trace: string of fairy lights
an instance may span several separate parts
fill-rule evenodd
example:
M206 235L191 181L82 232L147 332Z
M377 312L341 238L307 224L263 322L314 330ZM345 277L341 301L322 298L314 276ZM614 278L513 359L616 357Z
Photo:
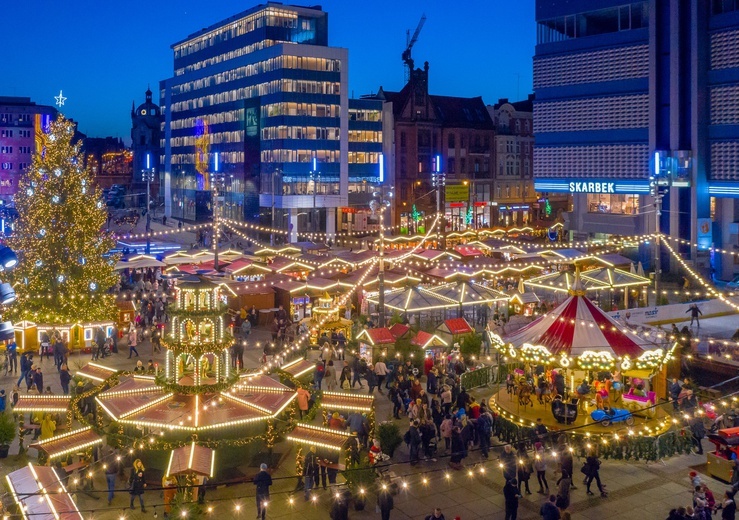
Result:
M582 435L584 442L583 448L589 453L600 444L605 446L632 437L649 437L656 438L672 427L681 428L679 418L688 421L695 417L703 418L708 415L708 410L715 413L737 407L737 391L721 397L706 401L692 413L682 412L679 416L665 417L654 427L645 426L640 430L629 428L611 433L595 434L589 432L581 433L577 431L600 423L593 421L580 425L561 428L556 434ZM449 485L460 482L446 467L437 467L418 472L410 470L399 475L395 473L391 479L379 479L378 490L386 491L392 483L396 483L400 492L407 492L416 486L427 487L440 482ZM256 493L245 492L237 499L227 497L209 498L202 511L209 517L223 513L239 516L246 510L246 500L256 499ZM504 463L497 458L478 461L461 473L469 479L490 478L487 473L495 468L504 469ZM276 497L285 497L284 504L292 510L297 504L295 489L270 492L270 500L262 505L268 508L276 503ZM565 449L572 456L581 457L581 453L569 443L556 448L547 448L544 454L556 463ZM341 483L330 485L332 492L326 495L311 494L309 504L314 507L328 500L339 499ZM25 493L23 503L36 496L42 501L49 496L69 493L65 488L43 489L37 492ZM103 507L63 511L55 508L56 515L79 513L89 513L92 519L96 513L103 513L121 509L117 507ZM116 457L118 463L122 461L121 455L108 454L91 465L99 467L86 469L84 475L90 480L100 468L107 469L108 457ZM383 473L400 466L406 467L409 462L390 462L376 465L378 472ZM40 515L45 513L32 513L24 503L21 515L3 513L3 520ZM299 474L272 477L273 483L301 479ZM490 449L499 449L509 445L516 447L519 441L491 443ZM664 405L660 403L641 408L632 413L640 414ZM108 490L86 489L87 494L107 494ZM147 487L148 492L159 492L168 488L160 486ZM155 513L157 507L163 508L166 504L162 501L149 505ZM187 509L181 509L179 516L184 519L193 514ZM362 497L370 492L371 488L360 487L357 491ZM122 508L118 520L127 520L127 508ZM195 505L197 501L194 496L192 501L178 502L180 506ZM178 487L182 489L198 488L197 484L186 484ZM529 462L518 457L515 464L523 465ZM363 469L348 468L341 473L349 473ZM442 460L452 455L448 453L436 456ZM75 476L74 484L79 486L80 478ZM251 482L245 478L233 484ZM128 492L126 488L113 490L117 492ZM130 448L128 454L133 455L136 451ZM480 448L472 448L469 452L477 452ZM537 453L533 457L538 460L542 456ZM725 381L710 388L716 388L722 385ZM510 415L503 411L503 416Z

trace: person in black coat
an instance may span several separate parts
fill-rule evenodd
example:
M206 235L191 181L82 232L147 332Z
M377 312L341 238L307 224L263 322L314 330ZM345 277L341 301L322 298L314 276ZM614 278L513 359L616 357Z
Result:
M600 462L594 454L589 454L584 465L582 470L586 477L585 482L588 495L593 495L590 489L592 481L595 480L602 497L608 497L604 487L601 482L599 475Z
M518 489L518 484L515 478L507 481L503 489L505 504L505 520L517 520L517 515L518 503L521 496Z
M702 440L706 434L706 430L701 416L692 418L689 424L692 437L692 441L698 455L703 455Z
M333 503L332 507L330 511L330 518L333 520L348 520L348 506L347 499L340 493L335 499Z
M143 498L144 490L146 486L145 473L145 469L140 459L136 459L133 464L133 466L129 480L129 492L131 496L130 501L130 509L134 510L134 500L136 496L138 496L142 513L146 513L146 511Z
M451 454L449 465L455 469L462 469L462 461L467 455L467 448L461 434L461 430L458 426L452 430L451 447L452 456Z
M391 511L394 507L394 500L390 489L386 487L386 488L381 490L378 496L377 502L380 510L381 516L381 520L389 520Z
M265 520L266 512L266 508L270 498L269 491L272 484L272 479L269 473L267 464L262 463L260 466L260 472L254 477L253 482L256 487L256 497L257 519Z

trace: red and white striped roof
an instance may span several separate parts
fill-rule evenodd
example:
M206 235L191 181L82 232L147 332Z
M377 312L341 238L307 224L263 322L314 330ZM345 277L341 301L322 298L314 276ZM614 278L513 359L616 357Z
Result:
M505 342L518 348L526 344L546 347L551 354L558 356L565 354L572 357L577 357L587 351L594 352L606 352L615 358L627 355L634 360L646 351L656 349L655 345L646 339L624 328L590 301L587 297L577 294L569 298L555 309L505 338Z

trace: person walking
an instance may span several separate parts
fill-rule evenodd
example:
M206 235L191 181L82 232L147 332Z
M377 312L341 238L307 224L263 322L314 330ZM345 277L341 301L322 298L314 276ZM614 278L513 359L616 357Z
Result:
M374 390L378 384L378 379L374 369L373 365L369 364L367 368L366 374L365 376L367 381L368 387L368 393L369 395L373 394Z
M513 451L512 446L508 444L504 447L504 451L500 454L500 463L502 470L504 480L507 482L516 478L517 469L516 471L517 462L515 453Z
M43 418L40 429L41 431L39 439L44 440L53 437L56 430L56 423L50 413L46 413Z
M269 494L272 483L272 479L269 473L267 464L262 463L258 474L254 477L253 482L256 487L256 497L257 519L265 520L266 513L266 509L268 505L270 496Z
M316 446L311 446L309 451L304 458L303 472L305 500L309 501L311 497L311 491L318 481L319 477L319 466L316 454Z
M67 364L63 364L61 367L60 376L60 382L64 395L69 395L69 384L71 380L71 376L69 372Z
M8 373L17 374L18 369L17 346L16 341L12 340L6 345L6 353L8 360Z
M734 499L734 494L732 490L728 489L725 493L722 501L720 505L716 509L721 509L721 520L735 520L736 516L736 505Z
M382 387L388 373L388 370L385 361L381 359L375 363L374 370L377 378L378 392L383 395Z
M170 517L171 509L172 508L171 504L175 497L177 492L178 483L176 477L172 475L162 477L163 498L164 506L164 518L167 519Z
M352 377L351 388L353 389L358 382L360 389L363 387L361 380L362 369L362 365L360 357L356 356L352 362Z
M546 462L546 455L543 446L539 445L536 449L536 452L533 464L537 474L537 480L540 487L537 493L544 494L549 494L549 488L546 476L546 471L547 467Z
M37 390L39 394L42 394L44 389L43 380L43 375L40 365L33 371L32 378L32 384L35 385Z
M143 463L139 458L134 461L129 479L130 509L135 511L134 503L135 497L138 497L140 504L142 513L146 513L143 497L145 486L146 488L145 471Z
M692 304L686 312L691 314L690 328L691 326L692 328L694 320L696 323L698 328L700 328L699 316L702 315L702 312L696 304Z
M593 453L589 453L582 469L586 476L585 482L588 495L593 495L590 489L592 481L595 480L602 497L607 498L607 493L604 486L602 485L599 474L600 461L598 459Z
M105 464L104 465L108 494L108 506L110 506L114 497L114 493L116 484L116 478L119 472L119 463L115 451L111 451L110 456L111 461Z
M694 445L696 450L696 454L701 455L703 454L702 441L706 434L706 430L701 416L697 416L692 419L689 424L690 428L693 445Z
M517 511L519 503L519 499L521 498L517 481L514 478L507 481L503 489L505 505L505 520L517 520Z
M533 469L532 462L526 450L524 445L521 445L517 453L518 463L517 469L519 484L519 493L521 494L522 487L525 487L526 493L528 495L532 494L529 487L529 480Z
M488 459L489 455L490 441L493 429L493 419L491 414L485 409L480 415L476 422L477 436L481 453L481 455L484 459Z
M390 520L390 515L391 511L394 507L394 500L389 486L384 486L380 491L378 495L377 502L381 515L381 520Z
M301 387L300 386L296 392L297 398L299 415L301 420L303 419L303 415L308 411L309 407L309 403L311 395L309 391Z
M326 367L324 374L324 378L327 384L327 390L331 392L336 391L337 381L337 376L333 360L329 360Z
M136 348L137 344L137 332L134 327L129 333L129 354L128 359L130 359L135 352L137 358L139 354Z
M420 448L422 441L421 435L419 429L419 422L416 418L411 424L408 431L409 446L410 452L410 463L412 466L417 464L419 462Z
M31 368L31 354L25 351L20 358L20 376L15 386L20 386L22 381L26 380Z
M558 488L555 505L563 512L569 507L570 501L571 477L567 471L563 470L560 477L557 483Z

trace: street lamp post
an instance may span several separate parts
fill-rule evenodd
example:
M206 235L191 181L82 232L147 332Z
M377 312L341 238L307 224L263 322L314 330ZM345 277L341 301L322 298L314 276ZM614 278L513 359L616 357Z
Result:
M277 167L272 174L272 193L271 216L271 224L270 243L271 247L275 245L275 236L274 232L275 226L275 205L276 187L275 182L277 177L280 171Z
M151 230L150 199L150 185L154 177L154 170L151 165L151 154L147 152L146 157L146 169L142 170L142 180L146 182L147 186L146 209L146 246L145 251L148 256L151 250L151 243L150 234Z
M435 160L434 169L432 176L432 180L433 186L436 190L436 208L437 214L440 218L440 232L437 232L437 242L442 251L445 247L445 242L444 238L445 232L445 227L444 216L441 212L441 199L442 191L445 186L445 173L441 171L441 156L437 155Z

